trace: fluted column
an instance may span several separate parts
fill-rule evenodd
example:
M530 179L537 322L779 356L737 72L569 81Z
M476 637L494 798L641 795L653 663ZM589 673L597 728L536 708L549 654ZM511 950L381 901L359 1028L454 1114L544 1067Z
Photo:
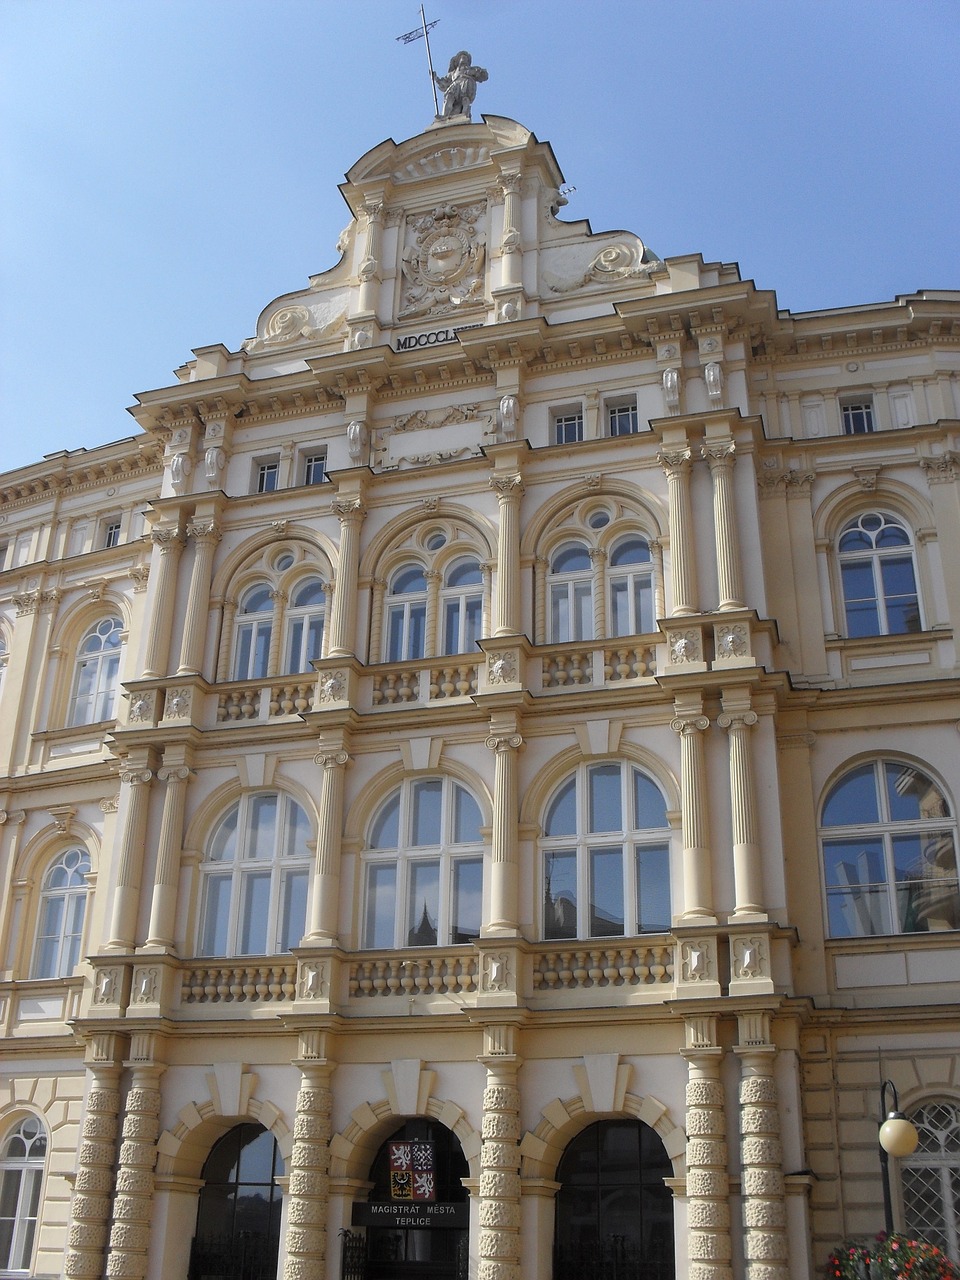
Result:
M332 1092L329 1084L335 1065L325 1059L321 1061L298 1061L302 1076L297 1098L293 1148L290 1159L286 1246L283 1280L326 1280L327 1215L329 1191L329 1145L331 1134Z
M752 727L758 723L757 714L750 709L728 707L725 699L725 708L716 723L728 733L735 899L735 916L757 917L764 914L761 854L750 736Z
M518 751L524 741L515 722L510 724L499 722L491 724L491 732L486 741L486 746L495 752L495 764L491 850L490 920L482 931L483 935L514 935L519 931L518 788L519 770Z
M350 758L343 739L336 741L321 741L321 749L314 759L323 770L318 809L317 867L314 880L312 906L306 941L329 943L334 942L338 935L341 839L346 767Z
M741 610L744 606L739 530L737 525L733 490L733 469L735 458L735 446L733 440L704 444L702 452L710 468L713 484L713 509L719 596L718 610Z
M789 1280L785 1191L780 1121L776 1083L773 1074L777 1048L769 1041L769 1017L764 1014L748 1014L741 1017L740 1039L764 1039L767 1043L745 1045L735 1049L741 1063L740 1108L745 1270L746 1280ZM758 1035L757 1023L764 1024Z
M102 1276L110 1219L110 1200L114 1184L113 1172L117 1156L117 1139L120 1104L117 1036L112 1033L99 1033L92 1037L88 1049L88 1085L80 1148L71 1206L67 1248L64 1263L64 1276L69 1280L98 1280Z
M172 627L177 568L184 541L176 528L155 528L152 533L152 541L160 553L156 561L156 588L146 628L147 643L142 674L144 678L161 677L166 675Z
M368 201L361 207L366 220L366 242L364 254L358 269L358 273L361 283L359 305L360 313L371 313L376 310L379 279L384 205L380 202Z
M502 263L501 285L506 288L517 288L522 282L521 221L521 204L520 195L521 177L518 172L503 175L501 186L504 198L504 226L500 247Z
M195 552L191 573L189 592L184 623L177 675L199 674L202 666L206 625L209 608L211 578L214 553L222 535L220 528L214 520L197 520L187 526L187 534L194 540Z
M355 642L357 589L360 549L360 533L365 510L359 496L334 500L333 507L340 521L340 548L331 619L329 657L344 657L353 655Z
M702 1036L702 1025L712 1023L713 1019L696 1019L688 1022L687 1037L692 1046L682 1051L688 1066L686 1095L688 1238L689 1280L732 1280L728 1161L724 1091L720 1075L722 1049L712 1044L698 1044L699 1039L716 1040L715 1028Z
M520 594L520 503L524 490L522 478L519 474L492 477L490 483L497 493L499 506L499 527L497 561L495 636L517 635L520 630L519 608Z
M708 717L698 713L682 712L678 714L671 726L680 736L681 760L681 811L683 886L683 918L713 917L712 857L710 847L707 802L707 785L703 734L709 725Z
M689 615L698 612L690 484L691 453L688 448L661 451L657 457L667 477L671 560L671 579L673 602L671 616Z
M486 1053L479 1058L487 1070L483 1105L479 1217L480 1223L477 1280L520 1280L520 1117L520 1093L516 1083L520 1061L512 1051L515 1029L511 1026L491 1026L484 1029Z
M164 1068L157 1063L138 1063L133 1066L133 1080L126 1099L123 1129L106 1272L107 1277L122 1277L126 1280L145 1280L153 1207L154 1179L161 1098L158 1080Z
M165 785L155 876L146 946L173 950L176 924L176 910L180 869L180 855L183 837L183 822L187 787L191 774L191 769L185 760L175 763L166 763L168 752L163 766L157 773L157 779Z
M142 863L151 784L154 774L150 767L139 766L135 768L129 767L120 773L120 781L126 796L125 820L121 838L118 876L113 905L108 946L113 949L132 950L135 942L136 921L138 913Z

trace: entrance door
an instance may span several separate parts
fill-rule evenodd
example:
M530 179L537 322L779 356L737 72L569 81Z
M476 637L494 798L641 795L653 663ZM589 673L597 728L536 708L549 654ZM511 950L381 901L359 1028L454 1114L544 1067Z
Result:
M281 1192L275 1180L284 1170L275 1138L259 1124L241 1124L231 1130L213 1146L201 1172L205 1183L200 1192L196 1233L191 1250L189 1280L276 1280L280 1232Z
M460 1180L468 1176L468 1166L455 1135L438 1122L412 1118L392 1134L379 1150L371 1166L370 1178L373 1183L368 1205L380 1207L389 1226L367 1225L363 1280L467 1280L468 1230L461 1226L449 1227L432 1224L444 1218L436 1209L451 1206L446 1216L464 1218L467 1212L467 1193ZM432 1225L421 1227L399 1225L414 1218Z
M659 1136L649 1126L630 1118L593 1123L569 1143L558 1166L557 1179L561 1185L556 1206L554 1280L675 1280L672 1195L663 1179L672 1175L672 1167Z

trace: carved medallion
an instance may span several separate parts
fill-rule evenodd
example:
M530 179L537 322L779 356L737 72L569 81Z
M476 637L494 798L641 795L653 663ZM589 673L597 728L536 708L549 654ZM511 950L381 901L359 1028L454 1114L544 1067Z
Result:
M430 214L409 217L407 221L407 243L402 255L404 282L398 319L422 315L442 315L455 310L462 311L465 305L482 303L486 239L475 225L485 210L485 203L479 203L461 208L451 205L437 207Z

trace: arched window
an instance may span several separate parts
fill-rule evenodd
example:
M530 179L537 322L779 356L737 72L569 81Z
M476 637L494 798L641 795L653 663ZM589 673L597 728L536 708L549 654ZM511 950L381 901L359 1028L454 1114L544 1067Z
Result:
M644 931L665 931L671 927L669 833L665 798L656 783L639 769L623 762L582 765L554 793L547 806L541 850L543 918L543 937L550 940L633 935Z
M443 622L442 653L446 655L475 653L482 627L482 570L478 561L472 558L455 561L445 572L442 596L442 612Z
M292 593L286 617L285 673L291 674L310 672L312 661L321 657L326 599L323 582L317 578L311 578L296 586Z
M423 658L425 652L426 602L427 583L424 569L418 565L408 565L394 573L390 583L387 616L387 661L400 661Z
M0 1275L9 1276L29 1273L31 1266L38 1221L41 1188L47 1144L47 1135L41 1121L29 1114L8 1130L0 1146Z
M244 796L230 807L216 826L201 869L202 898L198 953L203 956L272 955L287 951L300 942L304 932L310 861L309 847L310 827L305 811L289 797L275 792L260 792Z
M608 581L610 608L608 629L611 636L622 636L648 633L654 631L654 608L652 566L649 545L644 538L633 536L621 540L614 547L609 558Z
M901 521L884 513L870 511L847 523L839 535L838 548L847 637L858 637L921 631L923 627L917 590L913 549L909 532Z
M190 1277L236 1276L248 1280L274 1280L277 1274L282 1194L276 1179L284 1174L283 1162L274 1136L260 1124L242 1124L234 1127L213 1146L202 1170L203 1185L200 1190L196 1234L191 1248Z
M273 622L273 594L269 585L259 584L248 589L241 599L237 617L233 679L259 679L267 677Z
M87 877L90 871L90 857L83 848L71 848L60 855L46 873L40 898L39 919L32 974L36 979L69 976L79 961L88 888Z
M593 639L594 633L593 582L592 564L588 548L579 542L564 545L552 555L550 562L549 595L550 617L550 640L555 643Z
M476 938L480 933L482 898L482 870L481 811L475 799L464 787L449 778L408 779L387 798L371 824L366 859L365 894L362 946L373 948L462 944Z
M80 644L69 717L70 725L92 724L113 719L117 691L122 633L122 622L117 616L104 619L88 630Z
M823 806L821 832L829 936L844 937L955 929L960 926L955 839L956 826L947 799L936 783L914 766L888 760L878 760L852 768L830 791Z
M655 1131L636 1119L613 1119L591 1124L569 1143L559 1163L556 1180L561 1186L556 1199L554 1280L604 1280L608 1277L654 1277L658 1280L673 1280L675 1269L672 1193L665 1182L674 1173L664 1145Z
M920 1134L916 1153L899 1161L906 1231L939 1246L955 1262L960 1262L960 1107L955 1102L937 1101L923 1104L910 1117Z

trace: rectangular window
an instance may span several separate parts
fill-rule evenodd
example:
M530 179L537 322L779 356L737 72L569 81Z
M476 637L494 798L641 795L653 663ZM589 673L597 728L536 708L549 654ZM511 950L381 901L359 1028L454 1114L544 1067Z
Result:
M254 473L255 491L259 493L268 493L273 492L277 489L279 473L279 459L265 459L256 464Z
M870 433L875 430L873 403L871 397L859 397L855 399L841 401L841 413L843 432L849 435Z
M481 858L471 859L458 859L453 864L453 881L451 935L451 944L456 945L469 942L479 937L481 924L483 863Z
M593 848L590 852L590 911L589 932L591 937L620 936L624 935L624 916L622 847Z
M318 452L306 455L303 460L303 484L308 485L314 485L322 483L326 480L326 452Z
M396 921L397 901L397 865L395 861L387 863L375 863L368 866L364 937L364 945L373 948L393 948Z
M583 438L583 416L581 411L553 415L553 422L554 443L560 445L581 442Z
M109 520L103 525L101 543L103 548L111 548L119 545L120 539L121 525L120 518Z
M607 406L609 434L612 438L637 433L639 429L636 400Z
M547 851L544 862L544 938L548 940L572 939L577 937L577 860L575 851L571 850Z
M413 862L410 866L407 920L408 925L406 942L408 946L436 946L438 939L440 872L439 860Z

